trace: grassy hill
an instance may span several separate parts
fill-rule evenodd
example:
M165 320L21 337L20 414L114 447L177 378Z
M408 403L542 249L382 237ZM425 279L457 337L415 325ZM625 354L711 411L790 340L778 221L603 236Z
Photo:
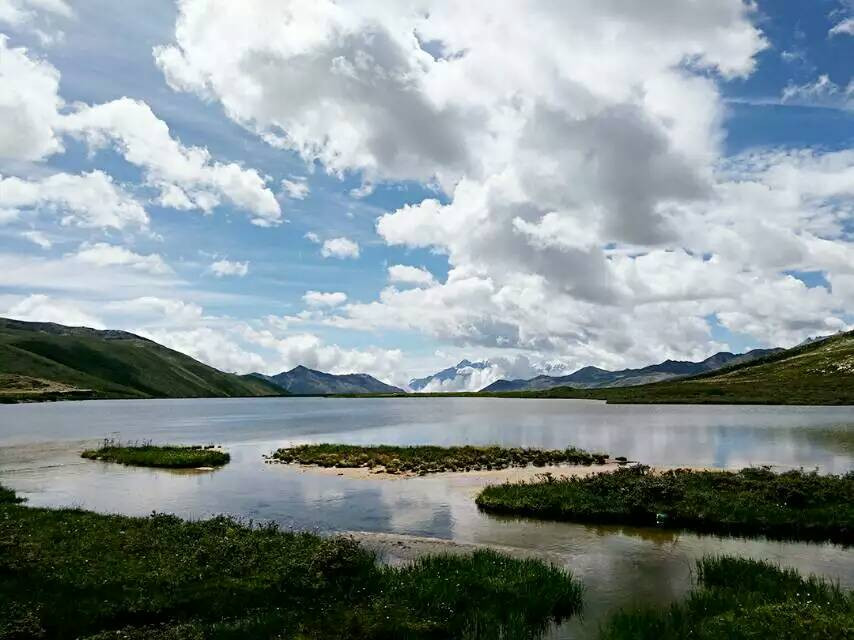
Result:
M691 378L632 387L601 389L577 389L562 387L539 391L499 394L505 397L571 398L601 399L617 403L705 403L728 404L808 404L841 405L854 404L854 332L849 332L787 350L756 360Z
M147 339L122 331L105 331L47 323L34 323L0 318L0 401L94 398L232 397L286 395L281 389L259 378L225 373Z

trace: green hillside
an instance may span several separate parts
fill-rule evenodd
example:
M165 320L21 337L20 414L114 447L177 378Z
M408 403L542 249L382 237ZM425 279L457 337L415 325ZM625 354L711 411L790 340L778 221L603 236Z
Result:
M601 399L616 403L705 403L728 404L807 404L840 405L854 404L854 332L849 332L780 352L760 359L691 378L632 387L587 390L562 387L539 391L499 394L505 397L571 398Z
M105 331L47 323L33 323L0 318L0 401L40 400L70 398L138 398L267 396L284 395L282 390L261 379L222 372L185 355L133 334L120 331Z

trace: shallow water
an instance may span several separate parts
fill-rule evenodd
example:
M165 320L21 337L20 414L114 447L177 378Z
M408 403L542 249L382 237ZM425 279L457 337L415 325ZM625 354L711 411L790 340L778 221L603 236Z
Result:
M362 444L496 444L556 448L570 445L621 455L650 464L734 468L751 465L816 468L825 473L844 473L854 468L854 411L847 407L628 406L585 401L451 398L397 399L345 399L295 398L275 399L106 401L0 406L0 482L18 490L34 506L78 506L98 511L143 514L156 510L193 518L222 513L322 531L352 530L396 533L532 550L573 570L586 583L585 621L572 621L551 634L558 638L591 637L605 612L632 604L669 602L689 589L693 560L707 553L731 553L773 560L838 580L854 588L854 553L835 545L748 540L634 528L602 527L501 518L480 513L472 500L486 480L471 476L431 476L407 479L355 478L309 472L291 466L263 464L262 455L287 444L328 441ZM233 461L223 469L207 473L182 473L125 467L79 459L79 451L105 437L178 443L217 443L228 447Z

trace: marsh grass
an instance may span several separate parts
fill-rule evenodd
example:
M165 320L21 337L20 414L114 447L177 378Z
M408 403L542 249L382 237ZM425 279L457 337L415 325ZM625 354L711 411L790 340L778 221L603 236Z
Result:
M502 469L510 467L543 466L565 463L582 465L601 464L608 460L607 454L591 453L575 448L551 450L516 448L465 446L451 447L429 446L364 446L337 444L310 444L279 449L272 454L271 460L284 463L296 463L326 467L381 469L388 473L413 473L422 474L449 471L464 471Z
M703 640L764 640L770 638L777 640L839 640L851 638L854 633L854 594L842 590L836 585L814 577L804 578L794 570L781 568L766 562L730 557L707 557L697 562L697 587L683 600L666 609L643 608L618 613L605 624L600 635L601 640L681 640L688 637Z
M828 540L849 544L854 543L854 472L842 476L824 475L796 470L777 474L766 468L750 468L737 472L677 470L658 473L645 466L636 466L586 477L546 477L536 481L487 486L477 497L478 507L490 512L571 521L629 524L692 529L697 531L741 535L762 534L778 538Z
M157 446L153 445L149 442L127 444L123 445L107 438L98 449L85 450L81 455L83 458L117 463L134 466L170 468L186 468L213 467L225 465L230 461L230 454L217 449L212 445L173 446L175 445Z
M191 523L166 514L140 518L103 515L77 510L45 510L5 504L0 507L0 635L2 639L56 638L177 640L250 638L377 639L503 638L507 640L536 638L552 622L579 611L582 589L568 572L539 561L514 559L488 550L469 555L425 557L406 567L385 567L353 540L282 531L273 525L257 526L223 517Z

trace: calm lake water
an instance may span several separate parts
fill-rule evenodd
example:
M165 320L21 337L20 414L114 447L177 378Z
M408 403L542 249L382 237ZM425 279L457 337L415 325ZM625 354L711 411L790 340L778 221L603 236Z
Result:
M586 583L585 620L575 620L553 631L551 638L593 637L601 617L613 609L634 604L670 602L690 588L693 560L707 553L729 553L768 559L835 579L854 588L854 552L835 545L724 538L647 529L591 526L502 518L479 513L473 499L485 480L469 476L431 476L407 479L353 478L307 472L291 466L263 464L262 456L278 447L307 442L342 442L358 444L494 444L556 448L570 445L620 455L654 465L736 468L751 465L816 468L823 473L844 473L854 468L854 411L848 407L629 406L586 401L452 398L378 399L271 398L265 399L102 401L0 406L0 482L17 490L33 506L77 506L103 512L146 514L154 510L195 518L224 513L259 520L274 520L290 527L323 531L369 531L411 535L532 550L569 568ZM106 437L176 443L215 443L228 447L233 462L216 472L191 474L126 467L82 460L79 451Z

